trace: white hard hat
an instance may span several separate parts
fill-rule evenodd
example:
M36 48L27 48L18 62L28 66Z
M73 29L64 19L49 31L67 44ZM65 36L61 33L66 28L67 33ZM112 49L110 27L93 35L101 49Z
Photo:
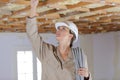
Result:
M57 27L64 26L68 28L74 33L75 37L74 41L72 42L76 42L78 39L78 29L76 25L71 21L66 21L62 22L57 22L56 21L55 26L57 30L59 28Z

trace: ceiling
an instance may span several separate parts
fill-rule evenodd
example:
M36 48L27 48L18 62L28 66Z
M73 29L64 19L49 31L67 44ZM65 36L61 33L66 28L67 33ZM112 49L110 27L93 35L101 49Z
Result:
M120 0L41 0L39 3L37 11L39 16L37 17L38 23L39 32L44 33L55 32L54 23L58 21L67 21L65 20L73 21L78 27L80 35L81 34L90 34L107 32L116 31L120 31ZM24 32L27 30L25 29L26 23L26 17L28 16L30 9L30 1L28 0L0 0L0 32Z

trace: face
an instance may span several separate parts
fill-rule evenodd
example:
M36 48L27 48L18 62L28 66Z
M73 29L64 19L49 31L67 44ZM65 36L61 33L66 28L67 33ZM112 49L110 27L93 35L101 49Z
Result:
M70 31L67 27L63 26L60 26L56 32L56 39L59 41L68 40L72 39L73 35L69 33L71 32Z

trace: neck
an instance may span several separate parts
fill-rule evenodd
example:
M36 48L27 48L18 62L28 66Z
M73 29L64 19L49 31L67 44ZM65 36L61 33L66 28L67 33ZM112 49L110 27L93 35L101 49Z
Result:
M70 49L70 47L65 45L60 45L59 44L58 49L63 60L66 60L68 56Z
M67 54L69 51L70 50L70 46L66 44L59 44L58 48L61 54Z
M59 41L59 45L58 48L61 54L65 54L68 53L69 49L70 51L70 40L66 39L61 40L63 41Z

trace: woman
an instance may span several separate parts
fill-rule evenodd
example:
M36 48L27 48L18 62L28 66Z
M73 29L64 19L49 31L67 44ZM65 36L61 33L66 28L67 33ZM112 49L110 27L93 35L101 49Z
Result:
M81 61L80 61L79 65L78 62L80 59L78 58L77 58L80 52L80 49L78 48L72 49L72 44L77 41L78 37L78 30L76 26L73 22L68 21L64 22L57 22L55 25L57 31L56 32L56 38L59 44L56 48L54 45L53 45L46 43L42 40L42 38L38 33L37 23L36 18L36 9L39 1L37 0L31 0L31 8L29 17L27 19L27 25L26 29L28 36L30 39L32 43L36 55L41 62L42 64L42 80L90 80L91 78L88 71L87 65L87 61L84 54L81 54L81 59L83 58L84 61ZM81 66L79 66L81 63L81 62L83 63ZM84 64L84 66L82 66L83 65Z

